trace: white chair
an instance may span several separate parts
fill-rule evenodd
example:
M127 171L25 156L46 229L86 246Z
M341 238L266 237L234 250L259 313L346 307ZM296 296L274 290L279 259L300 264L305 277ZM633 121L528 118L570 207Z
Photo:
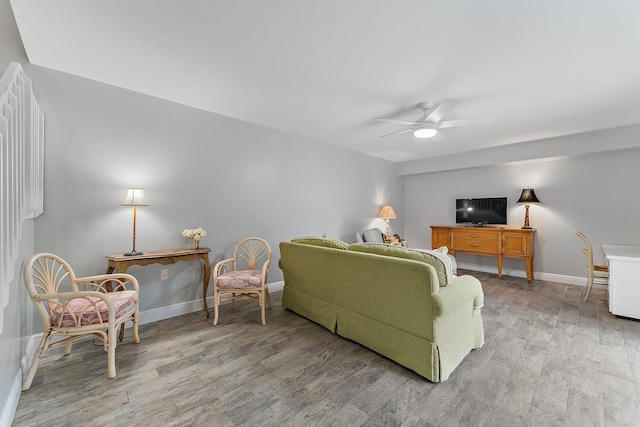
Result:
M101 340L107 353L108 371L108 378L116 378L115 353L118 327L128 321L133 321L133 341L139 344L138 327L138 283L134 276L126 274L107 274L78 278L66 261L55 255L47 253L39 253L27 260L24 269L24 282L28 293L43 323L44 331L36 355L23 384L23 391L30 388L40 361L50 348L66 345L64 355L70 354L74 340L87 336L92 336ZM52 343L52 339L59 336L66 337ZM91 290L79 290L81 286Z
M235 246L233 257L218 262L213 268L214 296L214 318L213 325L217 325L219 313L219 306L221 302L230 300L233 308L235 308L235 299L245 297L258 301L261 309L261 317L262 325L266 325L265 314L265 299L271 309L271 301L267 286L268 272L271 256L271 249L266 241L257 237L251 237L243 240ZM228 296L222 297L223 293Z
M578 231L576 231L576 235L583 240L585 247L581 250L586 255L588 264L587 279L587 286L584 298L585 303L587 301L590 295L593 284L605 285L608 286L609 282L609 268L605 265L595 265L593 259L593 252L591 244L585 235Z

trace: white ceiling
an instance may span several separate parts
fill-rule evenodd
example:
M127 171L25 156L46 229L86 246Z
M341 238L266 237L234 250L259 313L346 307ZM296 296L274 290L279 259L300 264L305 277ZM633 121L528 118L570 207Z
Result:
M496 146L640 123L640 2L636 0L489 0L485 1L371 0L234 0L10 0L30 63L50 68L398 162L465 152ZM421 101L437 102L451 97L460 103L445 119L492 117L492 124L442 130L445 139L437 142L417 139L410 133L384 138L378 137L404 127L372 120L378 116L413 121L422 115L416 107Z

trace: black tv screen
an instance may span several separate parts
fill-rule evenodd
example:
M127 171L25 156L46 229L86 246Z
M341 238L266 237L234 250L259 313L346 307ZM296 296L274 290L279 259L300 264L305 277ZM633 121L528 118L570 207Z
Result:
M478 225L487 224L507 224L507 197L499 197L495 198L478 198L456 199L456 224L474 224Z

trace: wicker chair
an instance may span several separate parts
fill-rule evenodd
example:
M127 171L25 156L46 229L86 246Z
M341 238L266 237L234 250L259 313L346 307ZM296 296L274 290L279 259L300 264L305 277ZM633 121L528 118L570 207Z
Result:
M28 292L43 323L44 331L37 352L23 384L23 391L30 388L40 361L50 348L66 345L64 354L68 355L71 351L74 340L87 336L98 337L104 344L104 348L107 353L108 377L113 379L116 375L115 354L117 335L117 327L128 321L133 321L133 341L139 344L138 327L138 283L134 276L126 274L108 274L77 278L68 263L58 256L47 253L33 255L26 263L24 269L24 282ZM66 337L53 343L52 338L59 336Z
M578 231L576 231L576 235L583 240L585 247L581 250L586 255L588 264L587 286L584 298L585 303L587 301L590 295L593 284L606 285L608 286L609 282L609 268L605 265L594 265L592 247L589 241L585 235Z
M242 297L247 297L258 301L261 309L261 317L262 325L266 325L265 314L265 299L271 309L271 301L267 285L268 271L270 265L271 253L270 247L266 241L257 237L251 237L243 240L236 245L232 257L218 262L213 269L214 295L214 316L213 325L217 325L219 313L219 304L230 299L232 308L235 308L235 299Z

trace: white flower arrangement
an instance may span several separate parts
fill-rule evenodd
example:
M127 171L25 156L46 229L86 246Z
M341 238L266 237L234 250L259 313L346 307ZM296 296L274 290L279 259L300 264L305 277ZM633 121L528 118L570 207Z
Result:
M198 242L199 241L203 239L207 236L207 232L205 229L201 228L197 228L195 229L186 229L182 231L182 236L185 237L190 238Z

